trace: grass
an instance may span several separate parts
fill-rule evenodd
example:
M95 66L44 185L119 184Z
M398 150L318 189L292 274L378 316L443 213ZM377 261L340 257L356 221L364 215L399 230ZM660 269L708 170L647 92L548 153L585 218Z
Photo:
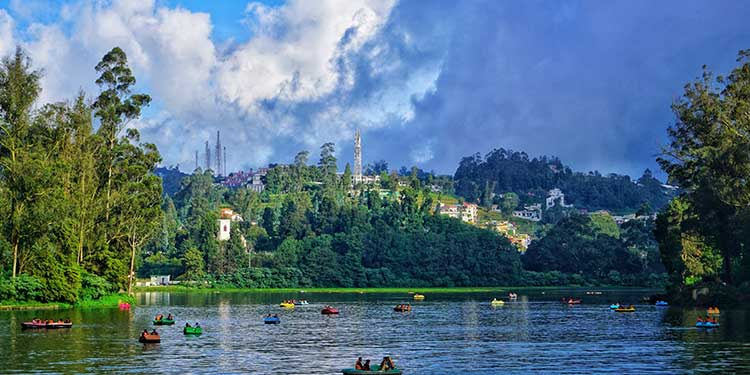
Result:
M113 294L104 296L101 298L93 300L80 300L73 304L62 302L48 302L26 301L3 301L0 305L0 310L12 310L35 309L57 309L80 308L100 308L117 307L120 302L127 302L131 304L135 304L135 298L123 293L118 294Z

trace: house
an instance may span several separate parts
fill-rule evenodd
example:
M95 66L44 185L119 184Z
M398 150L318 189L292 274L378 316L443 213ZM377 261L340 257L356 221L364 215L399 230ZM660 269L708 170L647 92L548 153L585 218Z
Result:
M519 210L513 211L512 216L527 220L538 222L542 219L542 215L541 204L536 204L532 205L524 206L524 210Z
M358 176L353 176L353 182L356 183L360 183L365 185L369 185L378 184L380 181L380 176L378 175L360 175Z
M220 216L217 222L219 229L217 235L217 239L220 241L225 241L231 239L231 223L245 221L240 214L234 213L232 209L228 208L222 208L220 211Z
M567 208L571 207L574 205L565 204L565 196L560 189L554 188L548 192L548 196L546 199L546 209L549 209L555 206L558 201L562 207Z
M445 205L441 204L439 209L439 213L450 217L460 219L465 222L473 224L477 223L478 215L478 206L475 204L465 202L460 205Z

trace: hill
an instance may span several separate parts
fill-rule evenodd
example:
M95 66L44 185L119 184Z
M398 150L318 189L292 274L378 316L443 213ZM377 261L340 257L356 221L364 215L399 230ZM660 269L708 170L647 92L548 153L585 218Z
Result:
M586 210L607 210L615 212L633 212L645 204L656 210L666 205L675 194L674 190L664 187L662 182L653 177L652 173L647 169L639 179L633 181L628 175L609 174L605 176L595 171L587 173L574 172L558 158L543 156L531 159L526 153L502 149L491 150L483 159L479 153L462 159L454 175L455 194L465 197L467 201L477 202L487 206L497 202L496 196L508 192L515 192L521 199L520 204L541 203L550 189L559 188L564 193L566 202Z

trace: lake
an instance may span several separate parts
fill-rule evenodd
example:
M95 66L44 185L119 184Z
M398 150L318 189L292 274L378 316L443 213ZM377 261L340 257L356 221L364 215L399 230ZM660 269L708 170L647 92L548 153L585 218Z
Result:
M488 301L501 295L489 293L426 293L425 301L415 302L406 293L278 293L274 292L190 293L151 292L137 294L138 306L126 312L115 309L85 309L33 311L0 311L0 373L191 373L266 374L279 373L336 374L343 368L352 366L359 355L378 364L384 355L390 355L405 374L525 374L529 373L570 374L590 373L637 374L750 373L750 310L722 310L720 329L707 330L692 328L698 314L706 310L651 307L641 302L647 291L605 291L600 295L587 295L581 290L520 290L518 301L492 308ZM157 328L163 338L161 344L141 344L136 340L143 328L153 328L151 321L157 313L176 315L176 326ZM21 323L34 317L71 318L75 327L65 330L21 330ZM185 337L181 332L185 322L199 322L205 331L201 337ZM311 303L288 311L277 306L281 299L305 298ZM610 302L636 303L636 313L616 313L608 309ZM268 313L278 313L282 321L279 325L264 325L261 317ZM583 305L569 306L558 302L564 294L582 298ZM319 312L326 303L341 309L339 316L325 316ZM398 313L391 310L397 303L413 303L413 312Z

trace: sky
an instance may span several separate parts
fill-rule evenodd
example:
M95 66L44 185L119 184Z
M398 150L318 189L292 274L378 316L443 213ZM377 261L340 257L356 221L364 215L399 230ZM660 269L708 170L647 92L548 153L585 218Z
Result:
M555 155L575 170L627 174L636 178L647 168L658 170L654 158L668 141L665 130L675 121L669 105L680 97L684 85L700 76L702 66L723 75L736 66L737 51L750 48L750 3L743 1L514 1L320 0L210 1L188 0L90 1L0 0L0 55L10 54L18 44L28 52L35 67L43 71L42 94L37 104L72 100L81 89L92 99L97 95L95 64L115 45L124 49L137 80L136 91L150 94L154 100L141 118L128 125L140 129L142 140L157 144L165 165L179 165L183 171L193 171L195 150L203 151L207 139L213 146L217 129L227 150L228 171L291 162L298 151L309 150L316 157L323 142L335 142L340 168L352 161L354 131L361 128L364 163L385 159L393 169L411 165L452 175L462 157L502 148L528 152L529 156Z

